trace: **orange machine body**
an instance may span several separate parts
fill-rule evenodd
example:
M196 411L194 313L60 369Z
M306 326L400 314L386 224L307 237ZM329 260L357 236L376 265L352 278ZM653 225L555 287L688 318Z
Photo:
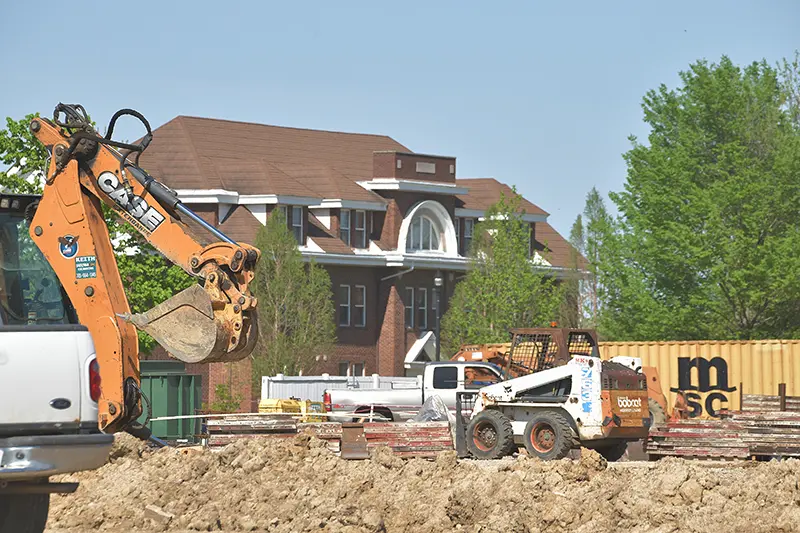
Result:
M99 403L99 426L106 432L119 432L135 421L142 412L137 390L140 378L136 327L129 321L130 310L118 269L111 240L102 209L103 203L138 231L168 259L199 279L211 305L206 313L216 331L209 333L219 346L207 360L237 360L249 354L255 339L254 309L257 301L249 292L248 285L252 279L255 261L243 261L242 257L258 258L258 251L248 245L224 242L201 242L187 224L149 195L142 184L135 180L123 180L120 153L98 142L96 154L86 161L58 159L70 148L70 132L47 119L37 118L31 122L31 130L52 155L42 196L31 224L31 236L54 270L70 299L81 323L87 326L93 338L101 371L102 393ZM201 322L187 324L188 330L178 332L190 345L194 336L209 335ZM181 313L173 313L172 318L181 318Z

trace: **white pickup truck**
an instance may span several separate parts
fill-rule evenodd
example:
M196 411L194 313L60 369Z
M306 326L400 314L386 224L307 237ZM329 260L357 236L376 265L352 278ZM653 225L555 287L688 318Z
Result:
M368 418L395 421L405 420L415 416L419 409L428 398L437 394L451 411L455 410L457 392L476 390L503 380L501 368L493 364L481 362L457 362L450 361L429 363L425 365L423 373L418 379L417 383L400 382L391 389L326 389L323 398L327 412L332 413L331 420L364 420Z
M88 330L77 323L75 314L54 273L29 237L26 218L38 196L0 194L0 533L41 533L46 526L50 493L74 492L77 483L49 483L49 476L97 468L107 461L114 436L99 433L97 403L100 393L100 376L93 343Z

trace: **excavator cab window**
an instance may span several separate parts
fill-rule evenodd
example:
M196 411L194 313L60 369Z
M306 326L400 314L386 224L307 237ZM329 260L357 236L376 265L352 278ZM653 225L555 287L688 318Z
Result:
M34 207L37 197L24 195L0 195L0 325L27 325L78 324L77 317L54 271L30 237L27 211Z

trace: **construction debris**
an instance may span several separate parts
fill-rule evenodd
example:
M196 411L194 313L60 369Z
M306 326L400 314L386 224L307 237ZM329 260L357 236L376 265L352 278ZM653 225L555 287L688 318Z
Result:
M386 447L376 447L367 461L346 461L329 452L324 442L306 434L284 439L259 438L237 441L223 448L184 455L173 448L145 451L140 458L134 449L96 471L54 477L53 481L81 481L76 494L51 496L50 533L193 531L292 533L296 532L345 533L430 533L456 530L467 533L575 532L580 533L710 531L720 530L765 533L797 531L800 520L800 460L722 463L720 468L706 468L703 463L671 458L648 464L651 468L609 468L594 452L584 451L580 459L545 462L528 457L496 461L457 460L453 451L440 452L435 461L400 458ZM144 515L148 504L174 516L167 525L154 526Z
M145 517L150 519L159 524L168 525L174 517L174 515L166 512L158 506L154 505L146 505L145 508Z

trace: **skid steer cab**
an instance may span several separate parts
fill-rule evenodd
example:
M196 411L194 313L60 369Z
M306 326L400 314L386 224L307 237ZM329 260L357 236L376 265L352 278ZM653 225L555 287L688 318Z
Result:
M513 453L523 446L528 454L546 460L565 458L573 448L582 447L595 449L608 460L614 461L623 457L628 442L646 438L651 424L648 403L647 381L640 369L641 363L631 365L631 359L603 361L599 357L575 356L566 364L485 387L479 390L465 436L466 444L470 454L479 459L496 459Z

